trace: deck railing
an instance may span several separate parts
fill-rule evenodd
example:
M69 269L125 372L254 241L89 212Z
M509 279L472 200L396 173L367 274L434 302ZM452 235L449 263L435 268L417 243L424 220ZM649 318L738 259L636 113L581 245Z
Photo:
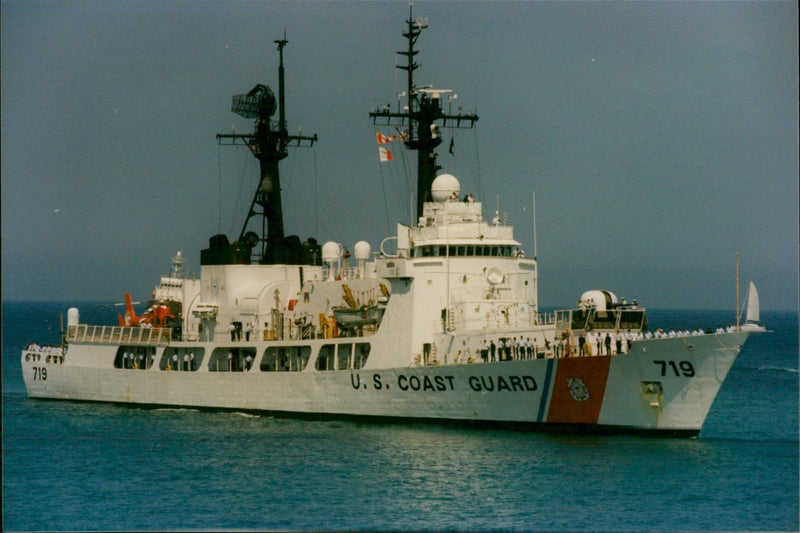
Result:
M76 325L78 326L68 326L66 338L68 342L99 344L116 344L160 346L165 346L169 344L172 334L172 328L153 328L106 326Z

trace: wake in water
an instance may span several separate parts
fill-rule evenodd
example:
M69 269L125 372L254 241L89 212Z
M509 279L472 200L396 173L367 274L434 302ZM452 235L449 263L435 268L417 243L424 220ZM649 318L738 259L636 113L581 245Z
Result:
M739 366L738 370L746 371L761 372L768 372L785 373L796 374L800 371L796 368L773 365L762 365L758 366L752 365L744 365L740 367Z
M154 411L183 413L188 412L199 413L204 411L200 409L180 407L161 407L153 409ZM218 411L219 415L230 416L236 416L244 418L262 418L262 415L254 413L235 411ZM270 419L275 417L269 416L264 418Z
M233 411L235 412L225 413L235 416L237 416L245 418L261 418L261 415L250 413L241 412ZM268 417L271 418L273 417Z
M762 371L766 371L785 372L798 374L798 369L789 367L762 366L759 366L761 367L757 367L757 370Z

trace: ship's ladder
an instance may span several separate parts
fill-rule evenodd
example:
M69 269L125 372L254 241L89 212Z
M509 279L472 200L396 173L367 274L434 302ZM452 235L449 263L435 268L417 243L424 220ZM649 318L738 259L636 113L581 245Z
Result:
M454 331L456 328L456 323L457 321L455 315L457 309L453 306L449 306L447 314L447 331L450 332Z

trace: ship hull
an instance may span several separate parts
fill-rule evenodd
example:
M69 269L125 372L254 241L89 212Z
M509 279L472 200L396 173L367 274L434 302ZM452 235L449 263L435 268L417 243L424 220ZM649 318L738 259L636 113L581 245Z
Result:
M164 371L157 366L144 370L93 366L85 362L112 361L118 346L72 344L62 363L50 362L23 354L22 364L29 397L147 405L259 411L296 416L333 417L522 425L534 428L625 432L629 431L687 435L699 434L712 403L749 333L738 333L635 341L627 354L608 356L525 360L418 367L320 371L310 367L300 372L263 371L257 367L241 372L211 372L205 367L195 371ZM170 346L203 347L203 343L174 343Z

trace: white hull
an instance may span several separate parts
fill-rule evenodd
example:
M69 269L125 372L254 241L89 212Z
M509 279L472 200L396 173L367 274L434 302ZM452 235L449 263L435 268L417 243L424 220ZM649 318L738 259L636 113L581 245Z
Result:
M635 341L630 353L610 356L527 360L420 367L319 371L309 366L302 372L261 371L257 366L242 372L212 372L205 366L196 371L165 371L155 365L147 370L112 368L117 346L72 344L63 363L27 360L23 354L24 379L30 397L136 404L250 410L324 416L387 417L391 418L571 425L584 428L618 428L655 432L698 434L717 393L749 333L742 332L693 337ZM107 363L105 368L74 364L81 359ZM196 343L172 343L171 347L202 347ZM261 352L268 343L250 343ZM310 341L318 346L325 341Z
M367 241L356 242L353 248L358 266L350 270L343 244L283 236L277 166L289 141L313 143L317 137L287 136L263 117L275 114L276 100L268 87L257 85L250 93L234 97L232 110L243 117L257 118L255 134L218 135L218 139L244 143L259 160L262 177L240 237L232 244L226 235L214 235L200 255L200 279L181 279L182 254L173 259L173 272L155 289L152 315L135 317L131 303L119 327L80 324L78 308L69 309L65 355L23 351L21 364L30 397L154 405L251 410L318 416L378 417L563 426L697 434L748 332L707 335L670 332L667 338L644 339L648 324L643 309L605 290L588 290L575 308L543 314L538 305L538 263L536 255L527 258L499 206L490 220L484 217L483 203L472 194L461 195L461 183L450 173L437 174L435 149L441 141L437 121L445 119L453 127L472 127L478 118L474 113L445 114L440 96L451 91L418 88L407 92L407 107L391 112L391 105L369 112L376 126L397 128L413 125L402 143L418 153L417 212L408 225L402 222L373 255ZM414 43L424 25L409 17L406 30L408 87L414 87ZM283 41L279 41L281 115L283 121ZM245 232L252 216L262 216L262 233ZM395 139L377 132L381 145Z

